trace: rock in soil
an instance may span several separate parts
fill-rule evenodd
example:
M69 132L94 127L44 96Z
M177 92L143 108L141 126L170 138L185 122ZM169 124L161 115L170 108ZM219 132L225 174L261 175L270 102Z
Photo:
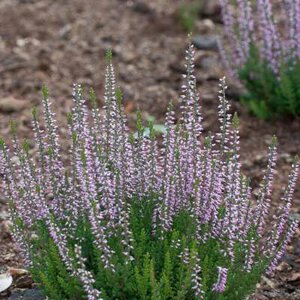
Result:
M217 40L215 36L206 36L198 35L194 37L193 36L192 42L197 49L206 50L216 50L218 49Z
M42 300L46 299L43 295L42 291L37 287L35 287L35 288L27 290L14 290L10 296L9 296L8 300Z
M26 102L15 98L13 97L8 97L0 99L0 111L4 113L10 113L22 111L26 106Z

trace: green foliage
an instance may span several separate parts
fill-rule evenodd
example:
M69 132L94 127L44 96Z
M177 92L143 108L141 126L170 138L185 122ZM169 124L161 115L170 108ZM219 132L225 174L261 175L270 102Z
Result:
M68 248L73 258L75 241L81 241L82 251L83 256L86 260L85 264L87 269L93 273L96 280L94 287L100 290L104 299L122 299L165 300L169 299L188 300L198 299L193 294L191 278L196 256L200 258L202 286L206 300L240 300L245 298L254 288L268 262L262 261L259 265L255 265L252 271L248 274L244 269L244 243L237 243L235 250L236 258L233 264L230 259L223 256L220 250L227 247L226 241L222 242L212 238L203 243L197 241L195 235L196 231L195 220L188 212L182 210L174 220L173 229L169 232L157 230L154 234L151 225L152 214L156 203L156 198L154 194L151 199L133 199L130 217L130 227L132 231L134 240L133 245L133 253L134 261L127 263L122 253L121 234L116 228L116 236L110 238L109 244L114 251L113 262L117 268L115 272L105 269L100 259L101 254L94 244L94 239L87 217L83 217L75 230L74 236L68 240ZM48 229L44 221L39 221L35 226L36 235L32 240L33 263L31 271L35 281L39 283L47 296L51 299L85 299L85 293L77 278L71 275L63 262L56 246L49 234ZM223 294L218 294L212 291L212 286L217 280L217 267L220 265L227 267L229 276L226 289ZM187 248L188 263L183 262L181 255ZM65 226L58 220L53 220L61 229ZM209 232L210 228L206 224L202 234Z
M68 299L82 299L83 295L83 291L81 289L80 284L76 278L70 275L61 259L61 257L54 242L49 235L46 224L41 222L37 224L36 229L37 237L34 237L32 244L32 251L35 255L34 264L31 271L34 281L41 283L44 291L46 295L55 300Z
M140 111L138 111L136 116L137 122L137 132L134 133L134 137L136 138L140 135L146 137L148 137L153 140L155 138L156 134L166 134L167 130L166 126L163 124L156 123L156 121L155 117L151 115L147 115L147 119L148 123L146 127L142 126L143 122L142 117L142 115Z
M294 65L287 63L282 63L280 71L280 78L274 74L268 65L260 57L257 48L253 45L252 45L249 58L239 73L239 77L247 89L247 94L243 97L243 101L255 115L263 119L270 119L274 117L281 117L285 115L289 115L300 116L300 60Z
M47 86L43 85L42 90L42 94L44 99L47 99L49 96L49 92Z
M105 55L105 57L108 63L110 63L112 60L112 55L113 57L112 50L113 49L107 49Z
M195 23L204 5L204 1L202 0L196 0L191 3L182 5L179 10L179 19L180 23L184 29L185 31L189 33L193 31Z

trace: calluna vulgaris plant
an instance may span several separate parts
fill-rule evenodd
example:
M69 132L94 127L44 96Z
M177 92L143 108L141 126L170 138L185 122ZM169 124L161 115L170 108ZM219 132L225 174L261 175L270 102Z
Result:
M58 129L45 88L43 104L45 124L43 129L39 124L36 110L33 111L33 125L38 154L38 160L31 159L28 141L20 147L13 125L13 160L6 145L1 141L1 164L7 196L11 201L10 210L14 225L13 234L26 263L34 278L50 299L206 299L241 300L250 294L264 271L271 275L280 260L298 225L295 221L289 222L289 212L298 170L298 161L293 163L289 181L282 198L282 204L268 231L266 224L270 216L271 189L276 159L276 138L269 147L268 165L256 199L252 199L249 182L242 174L239 159L239 137L237 116L230 118L229 105L225 97L226 84L224 79L220 80L219 110L220 132L213 136L202 137L201 116L194 72L194 50L191 44L187 50L185 84L182 90L182 114L177 124L171 105L166 116L166 133L163 137L163 144L160 148L151 123L149 136L145 136L140 115L137 124L138 137L129 133L121 103L122 95L115 87L115 76L109 51L105 85L105 112L102 116L97 108L94 92L90 93L93 110L89 113L79 85L74 86L74 108L68 116L70 146L68 159L63 159L58 138Z
M220 51L224 61L232 75L240 79L247 89L248 93L244 96L243 100L254 113L262 118L269 118L274 116L291 115L300 115L300 0L283 0L280 4L281 9L280 12L284 18L280 24L276 23L272 6L270 0L236 0L236 14L234 14L233 6L230 0L220 0L222 11L224 26L224 34L226 41L219 43Z

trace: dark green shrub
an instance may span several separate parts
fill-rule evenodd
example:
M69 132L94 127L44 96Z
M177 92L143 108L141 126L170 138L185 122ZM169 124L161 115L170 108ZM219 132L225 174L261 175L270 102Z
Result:
M237 1L237 8L238 14L234 17L231 6L227 0L221 0L223 11L223 17L225 29L224 32L227 42L220 43L220 50L224 61L233 76L237 77L244 85L247 89L247 93L242 99L254 114L263 119L269 119L273 117L281 117L287 115L300 116L300 87L299 83L300 77L300 28L299 24L300 20L300 4L299 0L287 0L283 1L284 9L280 12L285 14L285 24L282 26L288 30L283 30L275 23L270 1L268 0L257 0L253 2L246 0ZM257 9L252 9L255 2Z

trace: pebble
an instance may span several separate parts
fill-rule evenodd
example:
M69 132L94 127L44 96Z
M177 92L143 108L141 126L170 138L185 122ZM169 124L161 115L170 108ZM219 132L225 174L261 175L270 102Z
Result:
M36 288L25 290L17 290L13 291L11 295L8 299L9 300L42 300L46 299L43 295L42 291L37 287L34 287Z
M10 113L22 111L27 105L26 106L26 101L20 100L13 97L6 97L1 99L0 100L0 111L4 113Z
M2 239L3 238L10 238L11 236L11 230L12 222L9 220L6 220L2 221L0 228L1 232Z
M218 48L217 40L215 36L207 36L197 35L192 38L192 42L197 49L202 50L217 50Z

